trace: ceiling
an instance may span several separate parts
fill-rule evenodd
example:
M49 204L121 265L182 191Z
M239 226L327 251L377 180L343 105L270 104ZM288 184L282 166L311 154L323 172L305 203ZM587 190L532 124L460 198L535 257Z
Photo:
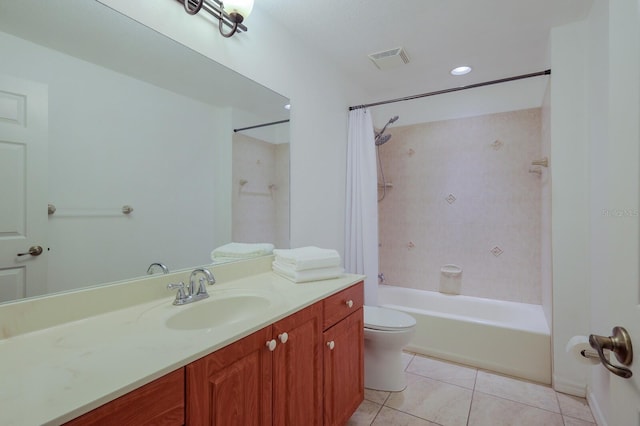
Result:
M493 80L545 70L549 68L549 34L552 27L584 19L591 8L593 0L329 0L256 0L255 6L269 15L315 51L319 51L352 81L360 85L366 94L360 103L379 101ZM368 59L369 54L391 49L403 46L410 59L409 63L392 69L380 70ZM449 73L450 69L460 65L470 65L474 70L466 76L453 77ZM247 25L250 29L250 16Z

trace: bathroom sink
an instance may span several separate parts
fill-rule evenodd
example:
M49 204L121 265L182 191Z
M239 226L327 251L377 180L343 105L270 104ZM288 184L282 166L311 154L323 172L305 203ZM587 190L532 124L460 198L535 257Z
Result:
M166 320L166 327L178 330L188 330L207 329L227 325L256 317L268 309L272 304L270 299L261 295L255 294L232 294L221 296L216 295L201 301L196 302L188 306L178 307L179 311Z

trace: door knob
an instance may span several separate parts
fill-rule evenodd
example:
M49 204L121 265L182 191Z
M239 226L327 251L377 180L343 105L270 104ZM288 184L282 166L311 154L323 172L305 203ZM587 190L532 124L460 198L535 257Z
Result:
M589 335L589 343L597 352L601 362L610 372L624 378L629 378L633 375L630 369L613 365L604 355L604 349L609 350L613 352L620 363L627 366L631 364L633 359L633 353L631 339L627 331L622 327L615 326L612 331L613 335L608 337L596 335Z
M28 251L29 252L19 253L18 252L17 256L26 256L24 255L38 256L43 253L43 248L40 246L31 246Z

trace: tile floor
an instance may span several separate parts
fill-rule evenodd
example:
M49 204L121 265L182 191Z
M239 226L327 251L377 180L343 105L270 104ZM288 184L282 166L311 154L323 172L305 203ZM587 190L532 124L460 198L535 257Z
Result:
M594 426L595 422L585 399L558 393L549 387L515 379L472 368L408 353L404 353L408 385L403 392L384 392L365 389L365 399L346 426L424 426L431 425L454 426L586 426Z

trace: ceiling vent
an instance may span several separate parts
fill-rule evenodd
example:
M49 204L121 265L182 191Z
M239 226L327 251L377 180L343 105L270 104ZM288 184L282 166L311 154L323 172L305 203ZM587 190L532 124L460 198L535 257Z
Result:
M405 64L409 63L409 57L403 47L397 48L381 52L371 54L367 55L378 69L383 70L393 68Z

